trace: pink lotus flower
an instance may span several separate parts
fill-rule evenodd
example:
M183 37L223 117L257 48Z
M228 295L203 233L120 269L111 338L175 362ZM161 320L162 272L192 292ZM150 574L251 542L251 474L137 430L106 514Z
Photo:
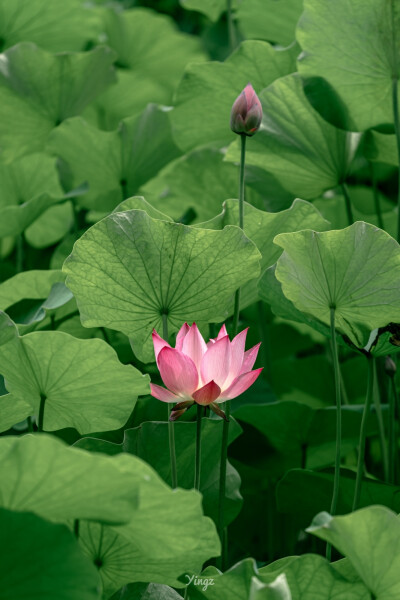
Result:
M244 89L235 101L232 107L231 114L230 124L232 131L238 134L244 134L248 136L251 136L255 134L259 128L262 120L262 107L260 101L251 84L249 83Z
M190 327L186 322L178 332L174 349L153 330L153 341L156 360L162 379L167 389L155 384L151 384L151 395L164 402L176 403L169 420L175 420L193 404L208 406L221 417L226 418L218 404L237 397L250 387L258 377L263 368L252 370L260 345L260 343L245 352L246 328L230 341L224 324L216 339L212 339L206 344L195 323Z

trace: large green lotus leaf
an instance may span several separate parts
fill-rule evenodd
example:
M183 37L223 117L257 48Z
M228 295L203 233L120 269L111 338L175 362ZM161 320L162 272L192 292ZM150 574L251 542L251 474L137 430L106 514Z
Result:
M282 285L275 275L276 264L266 270L262 275L258 281L258 291L261 299L268 303L273 313L277 316L298 323L303 323L325 336L330 337L330 327L311 315L297 309L293 303L285 296L282 290ZM390 341L394 332L390 333L381 333L376 344L371 347L369 351L375 356L384 356L388 354L400 352L400 348ZM346 345L341 335L337 335L337 344ZM365 330L364 338L368 338L370 331Z
M99 34L101 25L97 12L92 10L79 0L65 0L61 3L56 0L15 0L11 2L0 0L0 27L1 51L18 43L27 41L33 42L42 48L52 52L77 51L83 50L87 43L95 39Z
M276 264L266 269L258 281L258 291L261 299L270 305L272 312L277 316L288 320L306 324L326 336L330 336L330 328L308 314L297 309L291 301L284 295L280 281L275 277Z
M137 463L141 464L149 482L140 486L139 504L129 524L118 527L108 527L92 523L81 523L80 538L84 550L98 566L106 594L110 595L126 583L137 582L163 583L175 587L182 587L187 581L185 574L199 573L203 563L212 557L218 556L220 552L220 544L213 522L202 514L201 497L199 493L193 490L172 490L156 476L154 471L145 463L125 453L116 458L126 461L125 472L130 473ZM131 467L128 459L134 460ZM152 478L146 473L152 473Z
M333 472L316 472L305 469L292 469L287 471L278 484L276 492L277 507L280 512L287 514L296 514L302 518L302 525L306 526L315 515L322 510L328 510L331 504L334 476ZM376 504L384 505L396 512L400 511L400 487L389 485L379 481L370 479L364 479L361 494L360 507ZM344 514L351 512L355 487L355 473L342 468L338 504L338 514Z
M260 39L286 46L292 43L295 38L295 30L297 22L303 10L303 0L243 0L238 4L237 17L239 29L244 33L246 39Z
M132 210L121 213L114 213L93 226L76 242L73 252L64 264L64 270L67 274L67 284L76 297L83 324L88 327L103 326L118 330L132 338L134 350L141 360L149 362L154 358L151 336L152 328L162 332L162 315L167 314L170 334L177 331L185 321L223 321L233 294L237 287L258 276L260 254L254 245L239 228L231 226L219 231L195 229L179 224L151 219L144 211Z
M336 330L345 335L359 348L364 347L368 341L370 331L386 325L391 322L399 322L400 310L400 251L398 243L385 232L364 222L357 222L345 229L318 233L309 230L293 233L280 234L274 240L284 251L277 263L275 274L282 285L283 294L294 304L297 309L311 315L326 325L330 325L330 310L335 307Z
M304 11L297 29L297 39L303 50L298 64L301 75L308 76L320 76L326 79L346 105L352 129L361 131L382 124L393 123L392 94L392 79L399 76L400 52L395 32L399 30L400 20L399 6L396 0L355 0L350 3L346 0L338 0L334 3L321 0L304 0Z
M21 399L15 397L11 394L7 394L0 396L0 432L6 431L16 424L22 421L31 415L32 409L30 404Z
M64 282L65 276L61 270L32 270L22 272L8 279L0 284L0 310L4 311L11 306L25 299L33 299L42 300L47 298L53 285L58 282Z
M365 585L361 582L348 581L339 573L334 568L326 559L321 556L313 554L306 554L298 557L289 557L260 569L258 577L261 581L272 582L276 577L278 573L284 573L291 592L291 600L370 600L370 595Z
M400 593L400 582L398 574L400 567L400 522L397 515L385 507L381 506L370 506L344 516L333 517L324 511L316 516L312 524L307 531L331 543L348 559L376 600L397 600Z
M274 264L281 252L273 242L276 235L282 232L296 231L309 228L321 231L329 229L329 224L312 204L297 198L290 208L276 213L265 212L245 203L244 208L244 233L255 243L261 254L261 269L266 268ZM222 213L213 219L198 226L209 229L221 229L228 225L233 225L239 223L239 204L237 200L227 200L224 204ZM242 308L255 302L258 298L257 281L255 280L241 290L241 304Z
M227 5L226 0L179 0L181 5L183 8L203 13L205 15L213 22L217 21L222 13L227 10ZM233 4L232 2L233 8L238 3L234 0Z
M167 483L171 484L170 461L168 446L168 424L164 422L142 422L137 428L125 430L123 444L111 444L92 438L82 438L74 445L91 451L104 452L113 455L124 451L138 456L152 466ZM202 444L200 490L203 495L203 505L205 514L217 521L220 464L219 455L222 432L221 421L212 419L202 419ZM194 481L194 473L196 426L195 422L187 422L179 421L174 425L178 480L179 487L189 489L193 487ZM237 516L242 504L242 498L239 491L240 485L240 478L238 472L228 462L227 477L226 502L224 517L226 526ZM231 443L240 435L241 429L236 421L232 421L229 431L229 443Z
M112 130L117 128L121 120L141 113L149 103L157 103L161 105L167 105L171 103L170 95L162 84L156 80L146 76L142 73L126 69L116 69L117 81L114 85L109 87L100 95L98 100L90 106L91 113L87 110L84 116L94 124L98 126L103 130Z
M153 205L177 220L188 210L192 209L196 215L194 222L206 221L219 213L223 202L228 198L236 197L238 190L238 167L223 161L224 154L216 149L206 149L195 150L169 165L156 177L145 185L141 190L143 194Z
M316 555L306 555L298 557L292 557L258 570L252 559L245 559L221 575L214 567L209 567L198 577L214 581L205 589L193 583L189 586L190 598L194 600L229 600L233 598L240 600L248 600L253 598L263 600L287 599L294 600L369 600L368 591L362 583L355 584L348 581L333 568L323 557ZM253 584L255 576L262 583L271 585L283 572L287 583L286 588L281 584L280 589L280 595L272 595L271 587L263 590L264 595L261 594L262 586ZM259 595L251 596L257 588L260 590ZM286 591L286 597L281 595ZM288 596L288 587L291 595Z
M20 205L11 205L0 209L0 238L7 238L10 236L16 236L22 233L33 223L56 204L61 200L47 194L43 194Z
M104 17L107 39L107 44L117 52L117 66L139 72L145 76L149 76L161 82L172 94L180 78L183 70L188 61L198 62L204 60L204 54L198 39L190 35L180 32L171 18L165 15L158 14L151 10L144 8L135 8L123 12L110 9L105 12Z
M76 540L66 526L50 523L33 514L14 512L1 508L0 513L0 525L2 545L2 559L0 565L0 577L1 583L0 600L29 600L77 600L101 600L101 582L96 568L83 554Z
M325 190L335 187L343 181L347 173L359 140L360 135L343 131L326 122L311 105L306 98L300 76L296 73L277 80L259 94L263 109L263 116L261 128L248 145L245 163L266 169L277 179L282 186L290 192L305 199L313 199L321 195ZM226 160L239 161L239 148L237 140L228 149Z
M25 238L30 245L35 248L46 248L55 244L64 238L65 235L70 231L73 226L74 220L74 212L72 202L66 202L49 208L34 221L25 231Z
M197 38L179 31L170 17L144 8L135 8L131 10L117 11L111 9L104 11L103 16L107 44L117 52L118 80L117 84L108 89L98 100L102 125L111 128L116 127L121 119L136 114L144 109L149 102L168 104L172 103L172 96L188 62L204 62L205 55Z
M78 114L102 91L113 81L115 77L112 65L115 55L109 48L99 47L89 52L81 53L64 53L53 55L30 43L22 43L7 50L2 56L0 72L0 128L2 159L9 161L26 154L42 150L50 132L64 120Z
M113 210L118 203L137 192L140 186L156 175L159 170L180 154L172 139L167 109L150 104L141 115L126 119L120 125L117 131L109 132L101 131L79 118L71 119L65 122L53 132L47 148L67 162L72 173L72 185L76 186L86 180L89 184L89 191L78 200L82 207L100 210Z
M7 165L0 164L0 178L1 182L0 193L0 209L12 205L22 204L45 193L60 198L65 194L59 182L58 172L55 158L43 153L34 153L27 156L22 157Z
M138 395L149 393L149 377L143 375L132 366L121 364L113 348L101 339L81 340L59 331L34 332L20 337L14 324L5 313L0 313L0 371L5 377L7 388L15 397L24 400L30 404L34 415L38 414L41 398L45 397L44 430L54 430L73 426L81 433L117 429L125 424L133 408Z
M276 50L269 43L260 41L246 41L223 63L211 62L203 64L192 64L187 68L177 91L175 107L171 114L171 120L176 141L185 152L198 146L214 142L221 146L228 144L235 137L230 128L229 118L233 102L250 80L257 93L277 79L295 70L294 61L298 50L296 46L283 50Z
M260 210L245 202L244 207L244 232L257 246L262 256L261 267L266 268L272 266L280 255L281 251L273 242L275 237L282 232L297 231L310 228L320 231L328 229L330 224L312 204L296 198L288 209L275 213L268 212ZM198 227L210 229L222 229L226 226L237 224L239 220L239 204L237 200L229 199L224 204L222 213L210 221L203 223Z
M50 520L63 521L70 519L85 519L99 521L109 524L118 524L127 523L131 518L138 503L139 488L147 479L144 472L144 463L135 457L111 457L90 453L80 449L71 448L55 437L43 433L31 435L0 438L1 473L0 484L1 507L8 509L33 512L42 517ZM127 458L131 459L129 472L126 467ZM148 466L147 471L154 473Z
M19 234L49 207L65 196L59 182L55 159L43 153L37 153L17 159L8 165L0 164L0 237Z

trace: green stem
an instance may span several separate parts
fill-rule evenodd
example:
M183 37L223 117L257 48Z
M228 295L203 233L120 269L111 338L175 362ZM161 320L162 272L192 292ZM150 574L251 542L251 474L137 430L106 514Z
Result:
M344 181L341 185L341 189L344 197L347 216L348 222L351 226L354 222L354 218L352 210L351 200L349 194L348 189Z
M34 429L33 428L33 424L32 417L30 416L27 417L27 421L28 429L29 433L33 433Z
M174 422L169 420L170 413L169 404L167 407L168 430L169 446L170 458L171 476L171 480L172 488L177 488L177 471L176 458L175 439L175 435ZM168 342L168 319L167 314L163 313L162 315L163 331L163 339Z
M375 410L378 424L379 436L379 440L382 458L384 476L384 480L388 483L389 475L389 465L387 447L384 423L381 404L380 393L377 383L376 368L376 360L374 357L372 358L374 373L374 381L372 393Z
M217 526L222 546L222 552L221 556L217 561L217 567L223 570L226 558L224 550L225 546L224 541L224 507L226 488L227 455L229 429L230 409L230 404L229 401L223 404L222 410L224 410L227 420L223 422L221 449L220 475L219 490L218 517Z
M227 454L230 414L230 405L228 400L222 408L225 412L226 418L223 422L220 469L218 508L218 515L217 526L222 545L222 553L219 562L220 566L224 565L226 561L226 553L225 549L227 545L222 542L227 538L227 533L224 534L224 510L226 487ZM239 177L239 227L244 229L244 186L246 142L246 135L241 133L241 153ZM240 304L240 289L236 291L234 312L232 328L232 339L236 336L238 327Z
M379 191L377 185L376 177L375 173L374 164L371 162L369 162L372 181L373 196L376 215L377 215L378 227L382 229L384 228L382 213L380 201Z
M395 479L396 457L397 452L396 431L395 427L396 423L396 388L394 375L390 377L389 394L389 430L388 434L389 450L389 483L393 485L395 484Z
M227 0L227 19L228 25L229 43L230 51L231 53L235 50L237 43L236 38L235 23L234 25L232 6L232 0Z
M247 136L244 134L240 134L241 144L241 156L240 163L239 186L239 227L244 230L244 172L245 162L246 144L246 140ZM233 319L232 326L232 338L236 335L238 328L240 305L240 287L235 294L235 298Z
M341 379L335 325L335 308L331 306L330 313L330 329L335 385L336 409L336 442L335 465L333 492L330 511L331 515L335 515L336 513L339 494L340 478L341 448ZM331 545L327 543L326 555L327 559L331 560Z
M46 400L46 396L42 394L41 393L39 410L38 423L38 431L41 432L43 431L44 415L45 404Z
M374 380L374 375L375 371L374 366L374 362L372 358L368 356L368 377L366 398L362 418L360 430L359 446L357 470L354 497L352 510L355 511L359 505L364 467L366 437L367 427L367 423L370 412L371 403L373 394Z
M203 407L198 404L197 407L196 439L195 460L195 465L194 488L197 490L201 489L200 488L201 460L201 437L202 419Z
M393 76L392 83L392 101L393 107L394 123L396 138L397 152L399 164L398 171L398 193L397 206L398 210L397 221L397 241L400 242L400 121L399 116L398 93L398 78L396 73L396 76Z

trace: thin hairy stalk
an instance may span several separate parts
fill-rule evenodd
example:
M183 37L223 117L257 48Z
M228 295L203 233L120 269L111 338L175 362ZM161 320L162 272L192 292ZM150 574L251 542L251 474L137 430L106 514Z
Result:
M349 225L352 225L354 222L354 218L352 210L351 200L349 194L348 189L345 183L341 183L341 189L344 197L346 210L347 217Z
M176 458L175 439L175 435L174 422L169 420L170 412L169 405L167 405L168 432L169 442L170 461L171 475L171 480L172 488L176 489L177 485L177 471ZM163 331L163 337L165 341L168 341L168 323L167 314L163 313L162 315Z
M398 168L398 186L397 207L398 211L397 220L397 241L400 242L400 125L399 110L398 95L399 69L397 57L398 48L397 35L397 25L395 17L395 13L394 0L391 0L390 4L391 16L392 49L393 52L392 57L392 102L394 125L395 130L397 151L399 167Z
M200 488L200 484L201 462L201 438L202 418L203 408L201 405L197 405L196 435L195 461L194 489L199 490Z
M334 515L336 514L338 498L339 494L340 478L341 448L341 377L340 372L338 351L336 338L335 321L335 308L331 306L330 313L330 328L333 364L334 370L335 387L336 409L336 442L335 463L334 482L330 513ZM331 545L327 543L326 556L328 560L331 560Z
M395 484L395 477L396 461L397 451L396 428L396 388L394 375L390 377L389 394L388 393L389 401L389 427L388 436L389 452L388 450L389 458L389 483L393 485Z
M372 360L374 372L374 378L372 394L377 419L379 436L379 440L382 458L384 477L385 482L388 482L389 476L389 462L388 457L386 436L385 432L385 428L382 411L380 392L377 382L376 369L376 358L373 357Z
M46 396L42 394L41 393L39 410L38 421L38 431L41 432L43 431L44 415Z
M226 487L227 453L229 429L230 411L230 403L225 402L223 408L227 419L223 421L223 427L221 449L219 492L218 509L218 517L217 526L222 544L222 553L219 562L220 567L226 563L226 553L225 549L228 545L223 543L227 535L224 531L224 510ZM240 134L241 144L241 152L239 178L239 227L244 230L244 180L245 164L246 142L246 134ZM237 334L240 306L240 288L235 295L235 303L232 330L232 339Z
M359 504L361 492L363 474L364 470L365 448L367 427L367 423L370 411L373 393L374 383L374 377L375 371L373 359L371 357L367 357L368 363L368 377L366 397L362 418L360 432L358 458L357 471L352 511L356 510Z

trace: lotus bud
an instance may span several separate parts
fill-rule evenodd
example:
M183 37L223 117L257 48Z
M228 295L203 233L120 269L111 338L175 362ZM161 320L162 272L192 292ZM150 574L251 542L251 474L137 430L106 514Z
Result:
M239 134L244 134L248 136L251 136L255 134L259 128L262 120L262 107L260 101L251 84L249 83L237 98L233 104L231 113L230 126L233 132Z

